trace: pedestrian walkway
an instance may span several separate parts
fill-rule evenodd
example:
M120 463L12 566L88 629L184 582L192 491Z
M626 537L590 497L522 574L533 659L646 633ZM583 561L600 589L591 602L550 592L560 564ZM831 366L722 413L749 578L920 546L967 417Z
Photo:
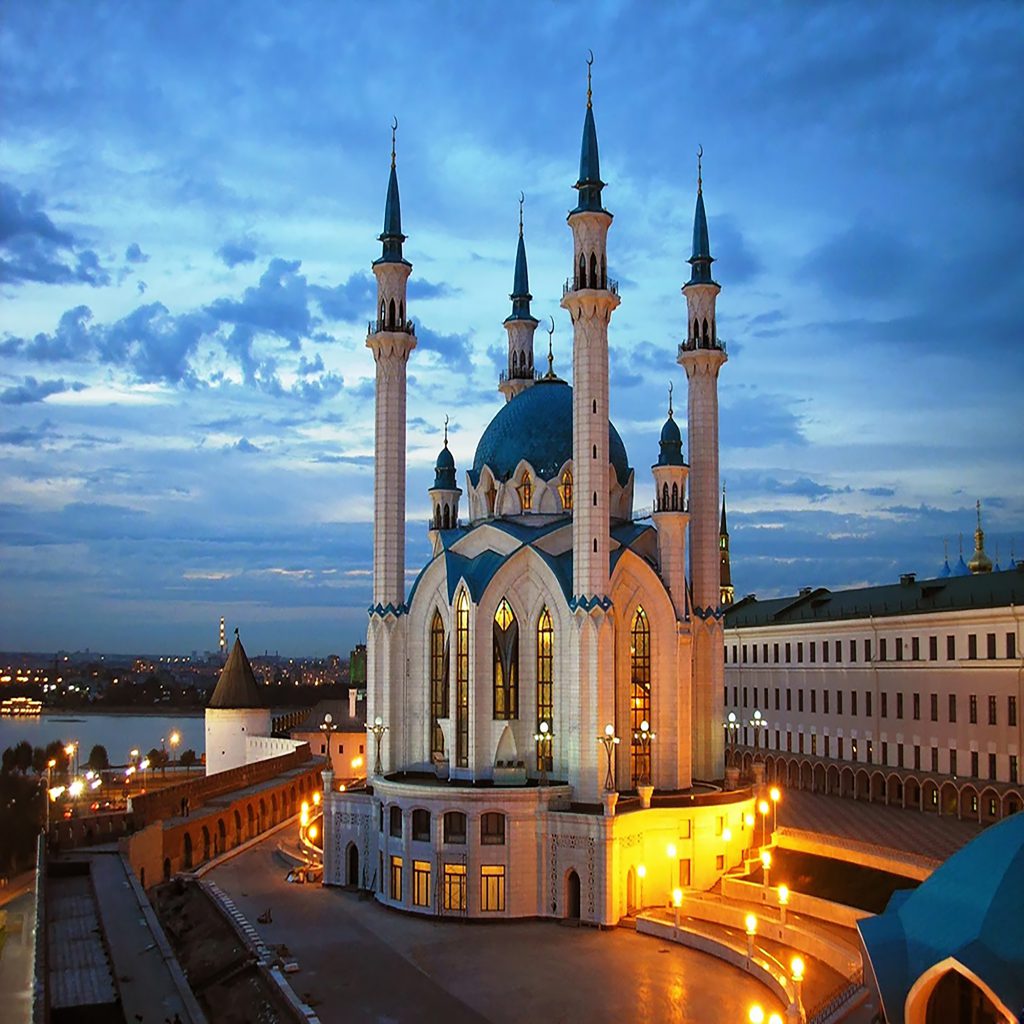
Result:
M942 861L981 833L982 826L947 816L791 789L783 789L777 810L777 825L865 842Z

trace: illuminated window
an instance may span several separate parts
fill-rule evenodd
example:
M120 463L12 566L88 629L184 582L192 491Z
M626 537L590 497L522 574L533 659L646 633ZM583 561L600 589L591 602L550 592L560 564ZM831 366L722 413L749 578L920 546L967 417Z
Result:
M650 778L650 746L639 739L641 722L651 719L650 678L650 631L647 617L642 607L638 607L632 623L630 652L631 660L631 721L632 785L645 783Z
M466 865L445 863L443 874L443 910L448 911L466 911Z
M528 511L532 509L532 482L528 471L524 471L521 480L520 486L518 489L521 501L521 506L523 511Z
M550 727L553 716L553 628L549 611L545 607L541 613L538 623L537 640L537 726L540 732L540 723L546 721ZM552 740L538 741L537 748L538 770L551 771L553 767L553 757L551 751Z
M481 911L505 911L505 866L483 865L481 869Z
M518 718L518 651L519 647L518 622L507 600L503 598L495 611L493 635L493 661L494 665L493 688L494 720L508 720Z
M431 745L431 754L444 755L444 738L439 722L448 718L448 674L449 649L443 621L439 611L435 611L431 627L430 640Z
M468 767L469 643L469 603L464 589L459 595L456 602L456 763L458 767Z
M419 907L430 907L430 888L431 866L429 861L418 861L413 862L413 905Z
M562 476L559 489L564 511L571 511L573 507L573 480L572 473L567 469Z
M402 901L402 880L403 862L401 856L392 856L390 859L390 896L393 901Z

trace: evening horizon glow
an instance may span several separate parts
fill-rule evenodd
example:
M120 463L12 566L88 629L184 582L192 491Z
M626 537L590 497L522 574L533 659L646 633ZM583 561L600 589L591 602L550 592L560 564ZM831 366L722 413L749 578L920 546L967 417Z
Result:
M1003 566L1024 556L1024 486L1020 471L1024 257L1022 13L1012 5L838 4L823 7L693 4L681 9L606 3L583 25L577 4L535 4L525 19L496 2L463 7L395 3L384 13L355 5L10 4L0 32L0 62L9 95L0 172L0 475L0 541L5 569L0 650L212 651L223 614L253 653L340 654L365 638L371 573L374 360L363 344L376 293L369 263L378 256L394 116L416 348L409 361L407 581L427 560L428 492L446 413L461 486L483 429L497 410L522 189L538 365L544 365L547 316L555 317L555 372L571 379L571 325L558 304L571 263L570 209L585 106L587 48L594 49L594 105L611 227L608 264L624 300L611 325L611 412L636 474L636 508L648 506L670 380L679 421L685 424L685 377L674 356L682 338L699 145L727 363L720 375L722 479L726 482L736 598L896 581L901 572L937 575L948 538L950 562L972 553L976 499L981 499L988 554Z

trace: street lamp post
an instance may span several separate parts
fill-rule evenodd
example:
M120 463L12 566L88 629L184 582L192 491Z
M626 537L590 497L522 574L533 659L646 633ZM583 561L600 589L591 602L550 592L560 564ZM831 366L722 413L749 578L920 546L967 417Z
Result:
M650 751L651 741L655 735L646 719L640 723L639 730L634 732L633 737L640 747L643 767L642 777L638 779L638 785L651 785L651 767Z
M789 887L781 883L778 887L778 903L780 915L780 924L786 926L786 918L789 899Z
M380 775L384 772L382 770L381 753L381 742L385 733L388 731L388 727L384 724L382 719L379 715L375 717L371 732L375 739L376 747L375 768L374 775Z
M730 763L735 765L735 750L738 730L740 726L735 712L728 712L727 719L725 725L727 732L727 741L730 753Z
M604 788L606 792L615 792L615 785L613 759L614 747L620 743L620 738L615 735L615 730L613 724L607 724L602 735L598 737L598 741L604 746L607 758L607 770Z
M767 721L764 719L760 710L755 710L749 724L753 727L754 737L755 757L759 747L759 736L762 729L767 729L768 725ZM766 738L766 747L767 745L767 736Z
M758 804L758 810L761 816L761 846L766 845L767 841L766 830L766 819L769 808L768 802L762 799Z
M324 734L326 739L327 767L323 771L325 793L331 791L333 780L333 770L332 737L339 727L333 720L332 714L328 711L319 727Z
M747 943L747 955L748 961L752 960L754 953L754 949L753 945L757 930L757 917L752 913L748 913L745 918L745 924Z
M534 736L536 747L537 766L539 775L539 785L545 788L548 784L547 768L553 736L550 725L545 719L539 723L538 731Z
M772 859L771 854L767 849L761 853L761 859L763 871L763 884L766 890L769 886L769 875Z
M788 1016L797 1021L802 1021L804 1017L804 1010L802 1002L802 983L804 978L805 964L801 957L796 956L791 959L791 975L793 986L793 1001Z
M171 732L169 739L172 750L172 761L174 761L176 748L180 742L180 733L176 730Z
M773 786L770 791L769 795L772 802L773 816L773 835L777 828L777 806L781 796L780 791L778 787Z
M672 890L672 899L674 911L674 937L678 940L678 935L680 919L680 913L683 897L683 891L681 887L677 887Z

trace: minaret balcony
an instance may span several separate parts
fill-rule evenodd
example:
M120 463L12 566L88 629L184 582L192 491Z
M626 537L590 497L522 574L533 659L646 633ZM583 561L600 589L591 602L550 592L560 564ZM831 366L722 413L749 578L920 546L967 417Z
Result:
M413 320L406 320L400 323L396 321L380 320L372 320L368 322L368 334L385 333L383 332L403 333L411 335L415 335L415 328Z
M509 381L516 380L536 381L541 379L541 375L539 371L527 368L511 371L505 370L499 371L499 383L505 383Z
M693 338L685 341L678 346L678 355L681 357L684 353L702 350L713 351L721 351L727 355L727 347L725 341L719 338L708 340Z
M619 292L619 283L615 280L608 278L604 288L592 288L586 285L579 284L577 278L568 278L563 287L563 297L571 293L582 291L606 291L614 295L618 296Z

